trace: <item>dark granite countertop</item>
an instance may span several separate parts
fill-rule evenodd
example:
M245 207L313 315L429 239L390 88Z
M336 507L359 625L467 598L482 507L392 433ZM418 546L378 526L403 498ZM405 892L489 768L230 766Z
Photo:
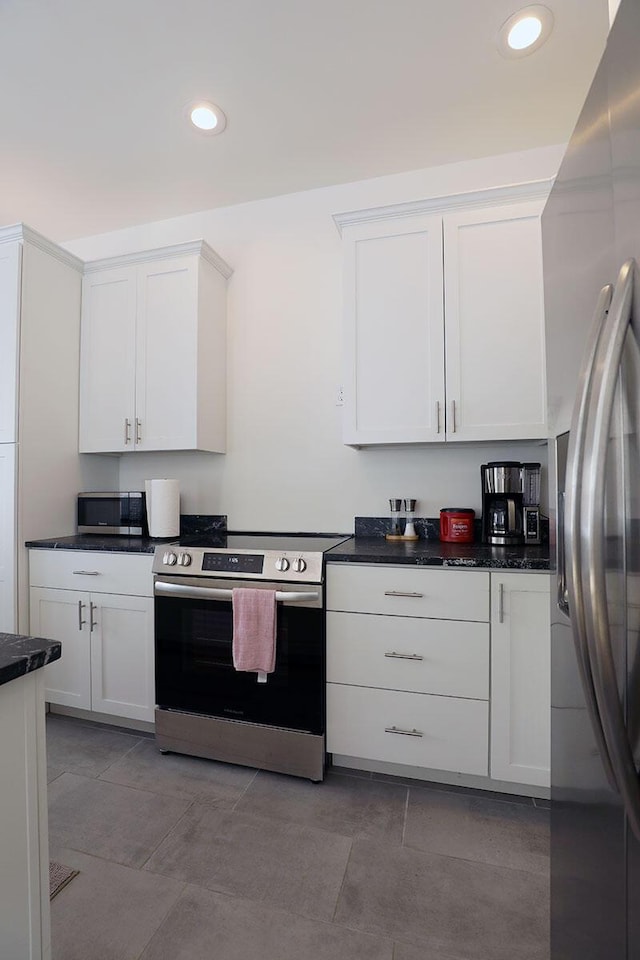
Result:
M157 546L177 540L177 536L164 539L145 537L119 536L115 535L105 536L90 534L80 534L64 537L29 541L25 544L27 548L106 552L119 552L141 554L153 554Z
M406 543L390 541L378 537L353 537L325 553L326 561L333 562L384 563L464 568L500 569L531 571L546 571L550 570L548 545L499 547L479 543L467 544L444 543L437 540L420 540Z
M32 672L61 657L61 642L40 638L4 633L0 633L0 685Z

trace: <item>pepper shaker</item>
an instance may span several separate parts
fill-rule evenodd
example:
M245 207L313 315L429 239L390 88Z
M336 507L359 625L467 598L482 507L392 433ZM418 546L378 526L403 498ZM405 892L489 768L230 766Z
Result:
M390 533L386 534L386 539L391 539L393 540L402 539L402 533L400 519L400 514L402 507L402 500L398 498L390 498L389 500L391 521L390 524Z

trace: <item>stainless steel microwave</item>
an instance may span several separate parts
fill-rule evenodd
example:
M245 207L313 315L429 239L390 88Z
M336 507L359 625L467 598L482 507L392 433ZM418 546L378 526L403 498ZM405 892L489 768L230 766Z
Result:
M147 535L148 529L146 514L146 502L144 492L90 492L77 494L77 530L79 534L87 533L91 534L137 536Z

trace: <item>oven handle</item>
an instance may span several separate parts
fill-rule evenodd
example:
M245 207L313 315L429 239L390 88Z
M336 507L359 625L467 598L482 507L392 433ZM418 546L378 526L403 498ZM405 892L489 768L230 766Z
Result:
M233 589L187 586L178 584L155 581L155 595L178 596L195 599L203 598L207 599L227 601L232 599ZM306 602L320 600L319 592L276 591L275 596L278 602Z

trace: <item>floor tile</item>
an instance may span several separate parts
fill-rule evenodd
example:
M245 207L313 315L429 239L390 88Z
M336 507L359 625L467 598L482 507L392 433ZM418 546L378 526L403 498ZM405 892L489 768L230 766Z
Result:
M318 829L221 810L214 806L194 804L150 859L144 868L220 892L266 902L314 919L331 919L344 874L351 844L350 839Z
M334 920L354 929L423 947L427 959L429 949L469 960L514 960L546 960L548 956L548 878L532 873L502 868L364 840L355 839Z
M503 802L516 803L530 806L534 805L533 798L517 794L506 793L448 783L441 783L433 781L427 781L417 778L401 777L373 772L372 779L384 782L394 782L403 784L409 787L418 787L448 793L494 800Z
M359 836L383 839L389 842L401 843L405 816L407 788L395 784L379 783L329 772L324 782L316 784L309 781L261 771L234 808L246 813L310 825L347 836Z
M80 872L72 881L63 888L51 903L52 941L52 960L137 960L141 952L177 900L184 888L182 883L115 864L71 850L55 848L55 858Z
M459 955L455 956L430 948L420 947L410 944L396 943L394 946L393 960L467 960Z
M139 742L139 738L132 735L84 723L75 719L48 714L46 724L47 754L48 764L51 771L59 769L89 777L96 777L115 761L121 758Z
M530 806L412 787L409 793L404 841L405 845L429 852L523 870L528 870L547 875L549 870L549 812Z
M359 960L392 960L392 941L343 929L335 925L302 918L272 907L238 898L232 898L190 886L185 891L143 954L141 960L248 960Z
M186 799L196 799L202 802L235 802L255 777L256 771L250 768L172 753L161 754L154 741L143 740L120 760L115 762L101 775L100 779L144 789L156 793Z
M539 798L534 798L534 805L542 809L550 809L551 805L551 801L549 799Z
M65 773L49 786L49 831L52 844L90 853L129 866L141 866L189 807L189 801L164 797L144 791Z

